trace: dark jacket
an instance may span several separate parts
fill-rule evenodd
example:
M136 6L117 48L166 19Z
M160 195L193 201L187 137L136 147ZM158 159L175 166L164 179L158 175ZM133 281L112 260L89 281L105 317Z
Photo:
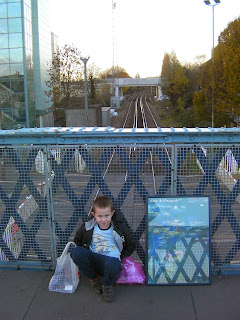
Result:
M128 227L125 223L121 218L119 213L115 213L112 219L113 231L113 235L115 239L121 254L121 259L132 254L135 249L135 245L132 234ZM93 232L96 221L93 216L90 220L82 224L82 225L77 231L74 238L74 241L77 246L81 246L89 249L92 240Z

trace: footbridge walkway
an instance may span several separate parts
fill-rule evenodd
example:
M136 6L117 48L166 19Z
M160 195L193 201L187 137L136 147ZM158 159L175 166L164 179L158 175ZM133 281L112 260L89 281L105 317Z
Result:
M121 88L126 87L156 87L156 96L158 100L160 100L162 95L161 86L160 87L161 80L162 79L158 77L156 78L116 78L114 84L115 82L115 95L117 98L120 94L121 97L123 95L121 89Z
M153 78L123 78L105 79L104 78L103 83L113 86L114 88L115 97L112 97L112 106L118 108L120 107L120 98L123 97L123 92L122 88L127 87L149 87L153 88L153 86L156 90L156 94L155 95L157 100L161 100L163 96L162 94L161 85L161 79L160 77L157 77Z

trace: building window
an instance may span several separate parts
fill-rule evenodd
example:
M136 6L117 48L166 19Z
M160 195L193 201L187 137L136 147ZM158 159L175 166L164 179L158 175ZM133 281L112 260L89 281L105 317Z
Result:
M8 34L0 34L0 48L8 48Z
M13 48L22 47L22 34L20 33L10 33L9 36L9 48Z
M7 19L1 18L0 21L0 33L7 33L8 32Z
M19 3L8 3L8 17L21 17L21 4Z
M21 32L22 32L22 23L21 18L9 18L8 21L8 28L10 33Z
M7 4L1 4L0 2L0 18L6 18L7 16Z

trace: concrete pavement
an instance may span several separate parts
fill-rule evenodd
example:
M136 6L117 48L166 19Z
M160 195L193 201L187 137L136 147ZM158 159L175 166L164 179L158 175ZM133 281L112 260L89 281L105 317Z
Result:
M89 320L116 320L120 319L129 320L147 320L209 320L240 320L240 275L222 276L212 276L212 285L201 286L197 285L189 286L167 286L119 285L115 286L115 301L111 303L107 303L103 302L101 297L97 296L90 286L88 280L82 275L77 290L72 294L65 294L48 292L48 284L54 272L46 271L6 270L0 270L0 320Z

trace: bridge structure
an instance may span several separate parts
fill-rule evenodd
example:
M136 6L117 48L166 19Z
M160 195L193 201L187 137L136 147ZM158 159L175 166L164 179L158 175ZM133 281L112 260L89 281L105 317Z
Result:
M27 268L50 269L56 265L56 259L61 253L68 241L72 241L76 231L84 221L88 220L91 213L91 204L96 196L103 194L112 199L114 207L128 224L133 234L137 247L133 255L134 259L146 265L149 253L146 235L149 219L146 209L148 197L210 197L210 228L207 236L198 232L185 241L181 235L181 230L171 230L171 243L175 246L167 256L172 266L171 275L165 272L166 255L153 251L157 275L167 283L172 283L178 279L191 282L197 277L201 278L205 272L209 272L209 262L212 271L224 274L240 274L240 155L240 128L155 128L129 129L106 127L76 127L62 128L37 128L13 130L0 130L0 268Z
M120 101L123 97L123 92L122 88L127 87L154 87L156 91L155 95L157 100L161 100L163 95L162 96L161 83L161 78L159 77L155 77L151 78L115 78L114 80L109 78L104 80L104 83L106 83L114 87L114 96L111 97L111 107L119 109L120 105Z
M161 100L162 95L161 86L160 87L161 82L161 78L159 77L153 78L116 78L114 82L115 90L115 97L119 97L118 96L122 97L123 95L122 88L125 87L155 87L156 89L156 96L158 100Z

